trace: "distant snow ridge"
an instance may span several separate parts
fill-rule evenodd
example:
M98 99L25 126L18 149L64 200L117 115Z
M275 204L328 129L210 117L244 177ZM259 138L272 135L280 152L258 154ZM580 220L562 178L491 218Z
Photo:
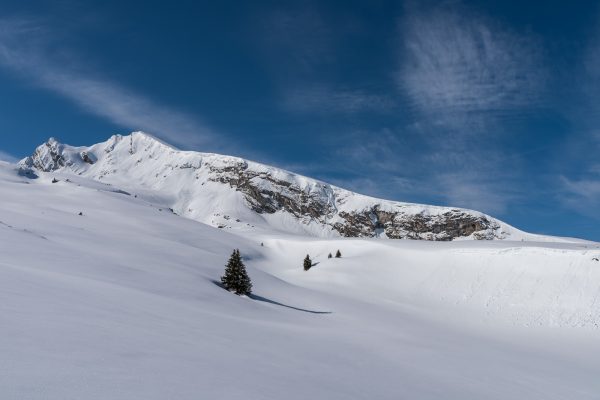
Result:
M374 237L446 241L460 239L525 239L545 240L540 236L526 234L485 214L465 209L439 207L383 200L354 193L332 185L283 170L235 157L199 152L181 151L143 132L135 132L127 136L115 135L105 142L88 147L75 147L59 143L52 138L38 147L32 155L19 162L21 168L37 172L75 174L116 185L172 208L176 213L217 227L247 230L265 229L323 237Z

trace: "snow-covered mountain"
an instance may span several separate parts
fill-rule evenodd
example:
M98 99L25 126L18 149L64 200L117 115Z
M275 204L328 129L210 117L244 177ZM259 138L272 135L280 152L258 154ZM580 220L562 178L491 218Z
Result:
M305 234L318 237L385 237L395 239L417 239L443 241L459 239L500 239L545 241L558 239L524 233L500 221L482 213L465 209L431 206L383 200L358 194L320 181L240 158L214 154L178 150L150 135L140 132L135 132L128 136L114 135L105 142L88 147L75 147L59 143L52 138L37 148L33 154L19 162L24 174L52 173L81 176L110 184L169 208L178 214L217 227L238 230L263 230Z

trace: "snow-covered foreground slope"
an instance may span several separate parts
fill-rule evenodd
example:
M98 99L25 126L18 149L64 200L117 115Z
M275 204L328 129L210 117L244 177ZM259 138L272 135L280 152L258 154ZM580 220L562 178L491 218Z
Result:
M92 180L57 174L58 182L53 184L46 175L34 180L17 174L14 166L0 163L0 391L2 398L31 399L455 399L599 399L600 343L598 336L600 280L600 247L590 243L530 243L499 241L450 242L384 241L373 239L323 239L284 235L233 234L174 214L164 208ZM237 246L241 250L254 285L254 298L237 297L216 286L231 250ZM306 273L301 267L306 252L319 264ZM326 259L339 248L344 256L340 259Z
M20 166L34 174L57 173L77 175L112 184L173 209L176 213L210 225L237 231L275 231L320 237L376 237L446 241L460 239L498 239L548 241L560 241L561 239L525 233L483 213L458 208L440 207L383 200L362 195L319 181L276 168L235 157L178 150L145 133L135 132L128 136L114 135L105 142L88 147L75 147L59 143L54 138L39 146L32 155L21 161Z

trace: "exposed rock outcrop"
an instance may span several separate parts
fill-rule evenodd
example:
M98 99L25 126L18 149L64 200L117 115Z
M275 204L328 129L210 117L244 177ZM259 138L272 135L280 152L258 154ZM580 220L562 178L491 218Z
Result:
M275 178L269 174L250 170L247 162L241 161L235 164L224 167L209 166L213 176L211 180L228 185L244 194L250 207L257 213L275 213L280 211L287 212L300 219L310 219L329 226L343 237L375 237L383 235L392 239L406 239L448 241L462 237L472 237L477 240L503 238L499 223L485 216L475 215L460 209L450 209L442 214L430 215L423 213L413 214L401 211L384 211L378 204L364 210L348 212L344 211L337 212L334 189L328 185L323 184L315 190L308 192L288 181ZM336 214L338 221L334 222Z
M69 162L62 156L63 146L53 138L50 138L47 142L37 148L32 156L28 157L22 162L28 167L32 167L40 171L47 172L54 171L66 166Z
M292 182L276 178L267 173L249 170L247 163L242 161L234 165L220 168L209 164L209 168L213 175L210 180L226 184L245 194L249 205L256 213L274 213L278 211L286 211L298 218L311 218L323 222L335 212L335 206L327 201L323 201L327 190L326 185L321 185L322 192L306 192Z
M344 237L372 237L383 231L386 237L393 239L409 239L447 241L462 237L468 237L472 235L476 239L487 239L502 238L502 233L498 231L500 227L498 223L483 216L476 216L457 209L451 210L440 215L410 214L399 212L380 211L377 205L370 210L349 213L341 211L340 216L346 221L342 223L336 223L333 227Z

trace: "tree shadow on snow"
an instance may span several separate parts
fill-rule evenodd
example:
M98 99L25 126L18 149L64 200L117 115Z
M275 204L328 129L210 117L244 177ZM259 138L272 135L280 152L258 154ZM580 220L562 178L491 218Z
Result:
M304 312L315 314L330 314L333 312L327 311L317 311L305 309L288 305L279 302L260 296L253 294L249 294L251 295L247 296L254 300L260 301L288 308Z
M251 295L246 296L253 300L267 303L272 304L291 309L303 312L315 314L333 314L329 311L318 311L305 309L284 304L268 298L254 294L249 294ZM223 289L226 290L226 289L220 281L212 280L211 282Z

